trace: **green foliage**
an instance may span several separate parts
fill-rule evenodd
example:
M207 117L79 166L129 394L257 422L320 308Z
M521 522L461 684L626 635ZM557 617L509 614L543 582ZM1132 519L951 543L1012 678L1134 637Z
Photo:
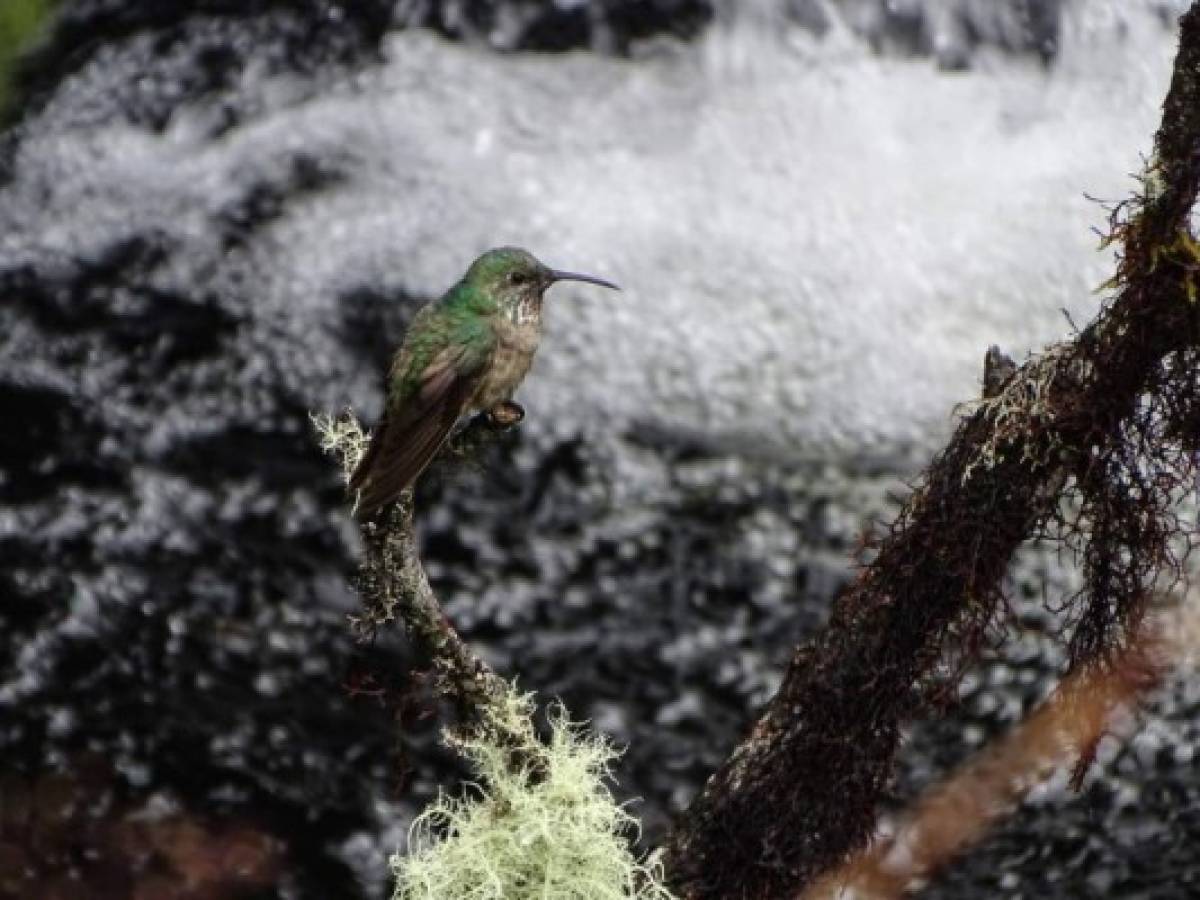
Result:
M9 80L13 65L20 53L41 26L51 10L54 0L0 0L0 112L6 109L9 99Z
M482 780L475 797L456 800L443 796L415 821L410 832L408 856L393 856L392 866L398 880L394 900L670 900L657 866L638 861L631 852L626 834L637 823L612 797L606 785L610 762L619 754L602 738L590 735L568 721L561 707L551 714L551 738L546 745L534 733L531 698L510 691L499 707L486 709L483 724L468 735L451 736L451 743L470 760Z

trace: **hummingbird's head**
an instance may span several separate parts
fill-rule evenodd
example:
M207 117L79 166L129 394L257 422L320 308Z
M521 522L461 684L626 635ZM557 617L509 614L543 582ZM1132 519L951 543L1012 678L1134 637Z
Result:
M504 247L487 251L470 266L464 278L468 286L478 293L493 299L515 315L520 311L534 313L539 309L543 292L556 282L570 280L592 283L611 289L620 290L612 282L593 276L551 269L543 264L527 251L520 248Z

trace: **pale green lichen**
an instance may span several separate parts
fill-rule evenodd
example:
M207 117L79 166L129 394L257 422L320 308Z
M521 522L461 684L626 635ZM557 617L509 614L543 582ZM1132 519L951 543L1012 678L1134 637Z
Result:
M346 482L364 455L368 442L368 436L351 410L346 409L337 417L324 413L310 414L310 419L317 433L319 445L323 452L333 456L339 464Z
M570 723L560 706L552 712L549 742L543 743L534 732L532 699L512 691L484 712L482 725L466 735L453 735L449 741L471 762L479 777L473 797L458 800L442 796L417 819L410 830L408 853L391 858L397 881L395 900L672 900L656 863L637 860L630 848L628 835L636 829L636 820L614 800L608 786L610 763L618 754L604 738L588 734L580 725Z
M980 472L995 469L1013 445L1021 447L1021 462L1035 466L1050 465L1061 456L1062 448L1056 433L1047 433L1044 446L1028 438L1040 425L1054 420L1054 412L1049 405L1061 380L1069 378L1077 384L1086 377L1085 364L1072 358L1073 344L1059 343L1050 346L1036 359L1022 367L997 395L974 401L969 407L983 412L991 418L991 425L974 458L964 466L961 481L964 485Z

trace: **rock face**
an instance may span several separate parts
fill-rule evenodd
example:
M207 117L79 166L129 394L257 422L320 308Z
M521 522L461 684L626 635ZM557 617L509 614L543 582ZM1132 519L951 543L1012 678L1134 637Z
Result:
M354 649L344 624L356 543L332 468L314 449L307 413L353 404L369 417L378 409L381 371L409 316L489 244L524 243L551 263L614 277L628 289L618 300L559 287L548 312L550 330L522 400L531 414L516 438L467 470L434 473L420 496L428 565L454 619L499 668L630 745L618 775L655 840L771 693L793 644L820 624L862 527L892 510L898 483L945 434L951 405L977 395L981 354L994 341L1019 354L1065 332L1060 307L1085 321L1106 268L1087 230L1103 217L1081 194L1120 197L1155 126L1172 40L1155 13L1114 4L800 2L717 7L689 2L536 3L130 2L77 2L24 75L31 105L4 145L0 217L0 615L0 744L9 790L48 791L47 770L73 773L55 788L101 849L129 817L159 816L173 828L254 847L256 879L275 872L280 896L380 896L404 819L446 769L427 726L406 722L408 783L401 787L388 694L409 656L394 636ZM1191 754L1197 740L1195 696L1183 687L1163 700L1141 743L1107 758L1082 798L1049 794L935 886L947 898L1014 891L1069 897L1105 890L1153 895L1198 874ZM960 711L916 731L897 786L897 800L1017 717L1043 694L1061 659L1032 598L1020 606L1028 632L967 682ZM973 73L950 76L892 54L936 53L941 21L958 22ZM0 830L0 852L39 872L63 869L44 841L12 844ZM1062 584L1070 575L1034 556L1018 571L1018 588ZM510 49L608 48L632 56L489 54L478 42ZM120 896L120 886L85 868L93 896ZM159 857L178 869L177 847L136 856L149 871ZM993 53L995 48L1052 60L1047 70ZM463 46L400 25L418 23L464 39ZM1168 822L1146 849L1148 822Z

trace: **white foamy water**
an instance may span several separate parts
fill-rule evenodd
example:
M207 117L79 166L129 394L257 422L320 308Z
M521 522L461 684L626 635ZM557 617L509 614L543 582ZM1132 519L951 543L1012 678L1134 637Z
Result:
M0 257L40 264L93 252L123 234L158 230L184 247L158 275L166 289L236 294L253 315L277 322L277 341L245 349L244 372L279 361L305 380L316 408L377 403L380 373L352 369L327 332L341 294L360 285L437 294L485 247L508 243L526 245L550 264L612 277L626 287L620 296L573 285L550 294L547 339L520 398L533 413L525 429L535 440L604 420L613 429L635 420L803 452L874 452L908 444L929 446L947 429L953 404L976 396L984 349L996 341L1017 357L1068 332L1064 308L1082 325L1098 308L1092 288L1109 275L1091 228L1103 225L1103 210L1083 195L1121 199L1150 148L1175 42L1148 5L1095 2L1070 9L1060 59L1053 68L983 54L972 73L943 74L926 60L880 59L836 33L826 42L766 27L755 17L702 43L631 63L578 53L564 57L498 56L451 44L423 32L400 32L388 39L385 64L343 83L319 86L248 72L232 103L256 114L214 139L212 107L184 106L161 135L98 116L80 128L107 75L99 63L73 79L32 127L21 149L15 183L0 196ZM233 252L216 247L208 222L251 183L272 180L295 153L328 161L345 180L286 204L282 217ZM179 422L195 418L183 402Z

